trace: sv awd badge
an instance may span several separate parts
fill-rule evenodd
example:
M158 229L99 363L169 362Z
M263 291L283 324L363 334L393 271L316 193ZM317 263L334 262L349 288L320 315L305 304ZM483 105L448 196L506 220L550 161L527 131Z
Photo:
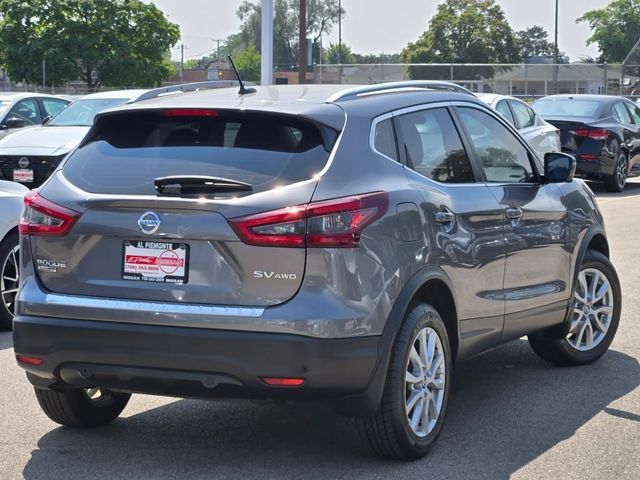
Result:
M254 278L263 279L284 279L293 280L297 279L297 275L292 273L280 273L274 272L258 271L254 271L253 274Z

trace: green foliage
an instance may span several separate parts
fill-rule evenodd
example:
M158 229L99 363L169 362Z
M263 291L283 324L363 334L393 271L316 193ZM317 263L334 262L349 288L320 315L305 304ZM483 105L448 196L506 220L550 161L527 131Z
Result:
M261 57L257 50L252 46L249 47L234 57L234 62L243 81L260 81Z
M541 26L535 25L524 30L518 31L516 35L521 52L522 58L528 58L534 56L551 56L555 55L555 43L548 40L548 32Z
M401 57L399 53L387 54L383 53L377 54L359 54L355 53L354 55L356 59L356 64L388 64L401 63Z
M356 58L352 51L350 47L343 43L341 47L337 44L331 43L327 49L323 53L323 63L330 64L336 64L340 63L345 64L353 64L357 63ZM340 52L340 56L338 55Z
M274 65L288 66L297 64L299 18L299 0L274 0ZM307 37L317 42L324 33L329 33L339 17L339 0L307 0ZM236 12L241 22L239 37L234 39L237 43L240 39L243 47L251 45L257 50L261 50L261 3L256 0L244 0ZM346 14L343 8L342 15Z
M103 85L116 86L150 86L159 83L174 71L170 59L169 50L180 37L179 27L168 21L163 12L153 5L137 0L25 0L18 2L14 0L0 0L0 61L12 78L30 83L39 83L42 77L42 60L46 59L48 83L61 83L81 78L91 90Z
M400 56L405 63L516 63L522 60L516 36L506 19L502 8L492 0L446 0L438 6L436 13L429 22L427 29L415 43L409 43ZM410 67L409 75L414 78L448 79L449 70L435 67ZM465 67L464 78L478 78L492 75L493 67Z
M613 0L603 9L589 11L575 21L579 23L584 22L588 23L593 35L588 39L587 44L597 44L601 55L600 61L615 62L623 62L640 37L640 0Z

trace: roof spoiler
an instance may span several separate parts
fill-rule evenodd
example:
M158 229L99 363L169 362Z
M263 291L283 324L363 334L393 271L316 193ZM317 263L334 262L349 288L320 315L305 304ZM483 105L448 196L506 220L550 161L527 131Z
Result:
M196 82L175 85L153 89L146 92L136 98L129 101L128 104L160 97L166 95L177 94L209 89L228 88L238 87L239 85L238 81L234 80L214 80L210 81Z
M432 90L449 91L467 94L475 96L471 91L452 82L443 81L416 80L412 81L389 82L346 89L334 94L327 99L328 102L334 102L358 97L359 96L396 92L418 90L422 89L427 90Z

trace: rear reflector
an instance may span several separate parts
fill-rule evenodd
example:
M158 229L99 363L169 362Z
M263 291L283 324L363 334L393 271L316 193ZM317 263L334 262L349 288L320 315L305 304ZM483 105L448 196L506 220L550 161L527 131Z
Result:
M304 378L282 378L266 377L262 377L261 380L265 383L270 386L291 387L298 387L304 384Z
M597 140L605 140L608 136L608 131L601 129L583 129L581 130L577 130L573 133L579 137L586 137L591 138Z
M311 203L305 206L290 207L269 212L228 220L231 226L243 242L250 245L263 246L312 247L357 247L363 230L384 215L388 208L389 198L385 191L366 194Z
M586 154L580 154L576 156L582 160L596 160L597 158L597 156L596 155Z
M29 192L24 199L24 208L22 217L19 223L19 232L21 235L44 236L65 236L80 216L79 213L56 204L46 199L34 192Z
M170 109L162 111L165 117L215 117L219 116L218 111L209 109Z
M23 355L17 355L16 358L19 363L38 366L37 365L43 364L43 359L36 357L27 356Z

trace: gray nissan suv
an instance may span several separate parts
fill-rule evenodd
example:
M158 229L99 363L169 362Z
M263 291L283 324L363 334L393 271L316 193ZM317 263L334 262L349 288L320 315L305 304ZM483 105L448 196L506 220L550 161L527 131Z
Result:
M575 159L563 153L549 153L541 160L504 119L462 88L442 82L403 82L345 89L339 86L288 86L202 91L164 97L102 112L83 141L41 188L27 195L20 227L22 276L13 328L17 363L25 369L42 409L54 421L70 427L96 427L110 423L122 412L132 392L197 398L243 398L326 401L339 413L355 416L358 429L378 455L409 460L426 454L443 429L455 363L526 335L535 353L556 365L583 365L597 360L610 347L621 313L621 292L596 199L582 181L573 179Z

